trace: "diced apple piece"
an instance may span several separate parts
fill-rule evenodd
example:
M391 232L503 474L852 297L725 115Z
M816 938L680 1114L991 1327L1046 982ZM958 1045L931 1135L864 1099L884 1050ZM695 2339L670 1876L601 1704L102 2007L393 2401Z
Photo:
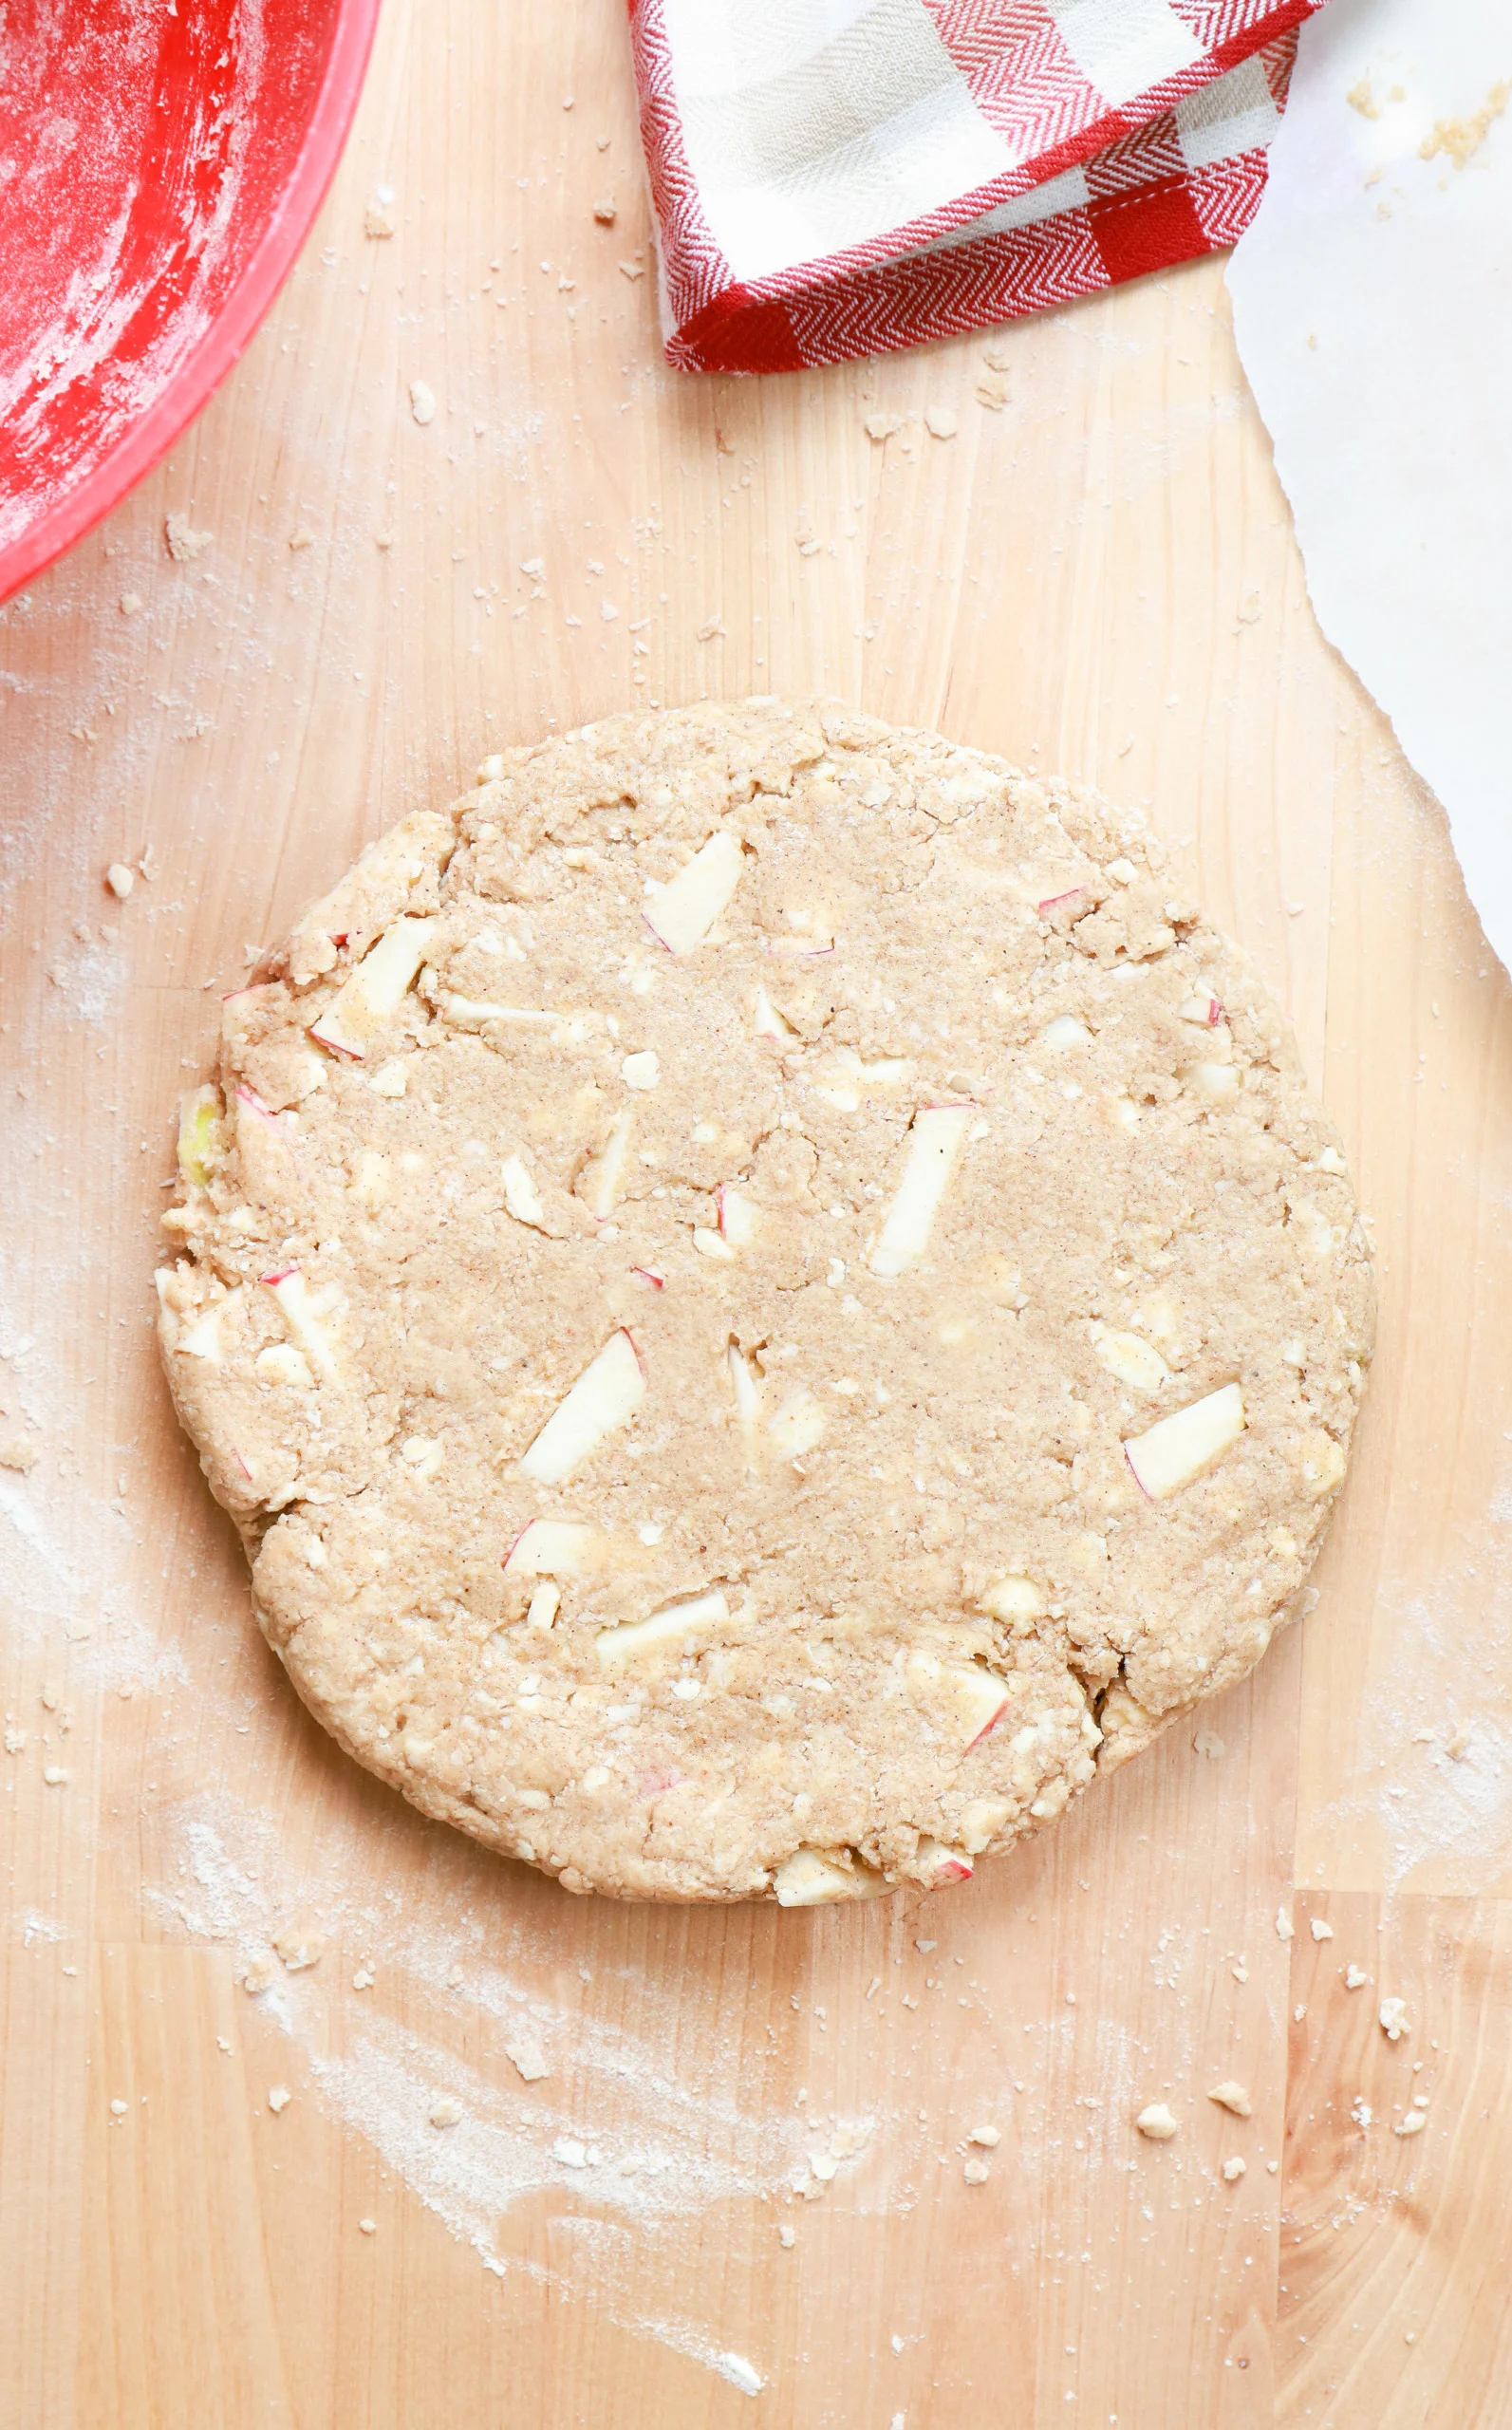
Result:
M545 1225L545 1212L530 1170L518 1155L512 1154L503 1161L502 1173L506 1210L517 1221L529 1226L540 1229Z
M607 1220L615 1206L627 1154L634 1116L628 1111L615 1119L600 1150L584 1167L574 1181L573 1191L599 1222Z
M790 1026L773 1005L764 987L758 985L756 990L754 1029L756 1035L775 1038L784 1038L793 1035Z
M1006 1575L990 1582L978 1599L982 1609L1007 1625L1027 1624L1042 1615L1046 1608L1045 1598L1038 1588L1027 1578L1017 1575Z
M427 1478L437 1473L444 1463L444 1448L438 1439L415 1435L406 1439L400 1447L400 1456L419 1477Z
M759 1209L752 1200L732 1187L722 1186L718 1194L719 1232L732 1249L737 1250L751 1246L759 1227Z
M1040 1034L1039 1043L1051 1052L1063 1053L1091 1042L1091 1034L1082 1021L1072 1015L1066 1014L1054 1019Z
M179 1355L196 1357L211 1362L218 1362L223 1355L222 1324L235 1304L243 1296L244 1286L238 1286L211 1305L179 1337L174 1347Z
M975 1870L972 1858L964 1849L948 1845L926 1834L919 1840L916 1860L928 1886L940 1886L970 1878Z
M1216 1102L1234 1099L1241 1091L1241 1074L1238 1066L1214 1060L1204 1060L1179 1067L1176 1075L1181 1084L1194 1094Z
M661 1075L659 1058L655 1051L648 1049L634 1053L625 1057L621 1066L621 1076L626 1088L634 1092L644 1093L654 1090L658 1086Z
M310 1035L336 1054L363 1060L371 1035L395 1013L419 971L438 923L432 918L401 917L383 933L310 1028Z
M708 1226L693 1226L692 1237L695 1249L704 1256L718 1262L734 1262L736 1253L719 1232Z
M1152 1500L1164 1500L1198 1478L1241 1438L1246 1423L1240 1385L1231 1383L1161 1420L1138 1436L1125 1441L1123 1448L1130 1468L1143 1492Z
M529 1523L514 1543L502 1565L505 1576L585 1578L602 1567L607 1552L607 1540L603 1530L589 1523L538 1518Z
M305 1278L296 1267L260 1278L265 1287L270 1290L291 1335L318 1374L332 1378L337 1373L337 1363L329 1333L320 1320L338 1297L330 1288L311 1296Z
M257 1373L271 1382L301 1389L310 1389L313 1380L310 1367L303 1352L287 1343L276 1343L266 1346L256 1356L254 1364Z
M205 1085L184 1094L181 1100L177 1137L177 1162L184 1180L196 1188L207 1187L215 1165L215 1126L222 1112L220 1095L213 1086Z
M613 1669L723 1625L729 1619L729 1608L724 1592L714 1588L695 1598L664 1607L643 1620L601 1631L594 1641L600 1663Z
M976 1108L968 1105L924 1107L917 1112L909 1132L905 1165L880 1235L868 1260L871 1272L884 1277L897 1276L915 1264L924 1253L937 1212L945 1194Z
M645 1394L645 1380L629 1334L621 1328L583 1372L530 1446L519 1464L519 1473L546 1486L563 1483L604 1440L626 1423Z
M1218 999L1208 990L1204 989L1185 1000L1177 1008L1179 1018L1191 1024L1205 1027L1216 1027L1223 1019L1223 1007Z
M655 935L676 955L690 953L706 936L735 895L743 871L743 850L737 838L726 831L718 831L667 884L648 887L645 917Z
M1009 1690L1000 1679L977 1664L949 1664L920 1649L909 1656L909 1671L918 1687L943 1694L954 1711L963 1752L972 1747L992 1729L1009 1701Z
M788 1393L768 1424L766 1431L779 1457L786 1460L795 1459L816 1447L826 1430L826 1413L806 1388L798 1387Z
M553 1625L561 1601L559 1589L551 1580L542 1580L532 1591L527 1612L526 1627L538 1632L549 1631Z
M1150 1394L1158 1393L1171 1372L1160 1354L1138 1335L1127 1332L1104 1331L1096 1338L1095 1351L1099 1361L1111 1374L1132 1389Z
M961 1843L969 1855L978 1856L1000 1834L1012 1818L1013 1808L1007 1800L983 1798L970 1801L961 1811L957 1822Z
M447 1020L483 1025L493 1023L523 1029L550 1031L551 1045L583 1043L589 1034L588 1017L568 1011L516 1006L448 994L441 1000L440 1010Z
M862 1866L848 1867L837 1860L812 1849L798 1849L776 1869L772 1879L776 1902L786 1907L809 1906L887 1895L891 1887L881 1875Z

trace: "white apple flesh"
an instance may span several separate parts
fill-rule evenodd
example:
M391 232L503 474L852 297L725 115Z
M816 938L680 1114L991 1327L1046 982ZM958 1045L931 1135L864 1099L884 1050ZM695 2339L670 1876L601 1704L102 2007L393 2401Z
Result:
M605 1531L588 1523L537 1518L530 1523L516 1540L503 1564L504 1575L529 1578L547 1577L582 1578L602 1568L608 1548Z
M929 1886L939 1886L971 1878L974 1872L974 1865L970 1856L962 1849L947 1845L927 1835L920 1839L916 1859Z
M723 1592L716 1588L687 1600L665 1607L643 1620L602 1631L595 1639L598 1659L605 1667L612 1669L681 1644L729 1621L729 1607Z
M975 1664L946 1664L928 1652L917 1651L909 1657L909 1673L918 1689L941 1692L951 1708L962 1752L968 1750L992 1729L1009 1701L1009 1690L999 1677Z
M759 1227L759 1211L755 1203L738 1191L729 1187L721 1187L718 1194L719 1233L734 1251L752 1245Z
M744 856L739 840L726 831L718 831L667 884L648 888L644 916L654 934L676 955L687 954L701 943L733 898L742 876Z
M518 1463L519 1473L546 1486L563 1483L603 1441L625 1425L644 1397L645 1380L631 1338L622 1327L578 1377Z
M289 1329L316 1372L328 1378L337 1374L337 1363L329 1334L318 1319L325 1311L312 1298L306 1280L296 1267L260 1278L265 1287L270 1290ZM329 1293L320 1294L322 1302L328 1300Z
M527 1030L548 1031L551 1045L581 1044L588 1037L589 1021L587 1016L560 1010L515 1006L450 994L441 999L441 1012L447 1019L457 1023L496 1024Z
M585 1166L573 1184L574 1194L587 1206L592 1215L601 1223L608 1218L616 1203L628 1150L633 1116L628 1111L615 1119L601 1150Z
M1124 1332L1102 1332L1095 1342L1095 1352L1100 1363L1115 1377L1133 1389L1151 1395L1158 1393L1171 1373L1166 1361L1152 1346L1135 1334Z
M535 1229L543 1228L545 1222L545 1212L529 1169L519 1156L512 1154L503 1163L502 1175L506 1210L517 1221Z
M991 1581L978 1598L981 1608L1007 1625L1031 1622L1045 1612L1045 1599L1037 1587L1029 1579L1017 1575L1007 1575Z
M1164 1500L1196 1480L1241 1437L1246 1424L1241 1387L1233 1382L1161 1420L1139 1436L1126 1440L1123 1447L1129 1467L1142 1490L1150 1500Z
M916 1114L909 1132L906 1161L880 1235L868 1261L872 1272L883 1277L898 1276L916 1263L924 1254L936 1216L948 1187L976 1108L968 1104L922 1108Z
M434 919L406 917L395 921L379 938L311 1027L309 1034L336 1055L363 1060L372 1034L393 1016L419 972L437 924Z
M809 1906L887 1895L891 1887L881 1875L861 1867L849 1868L813 1849L799 1849L776 1868L772 1880L776 1902L786 1907Z
M779 1458L792 1461L815 1448L826 1431L826 1413L808 1391L800 1387L788 1393L769 1423L766 1431Z

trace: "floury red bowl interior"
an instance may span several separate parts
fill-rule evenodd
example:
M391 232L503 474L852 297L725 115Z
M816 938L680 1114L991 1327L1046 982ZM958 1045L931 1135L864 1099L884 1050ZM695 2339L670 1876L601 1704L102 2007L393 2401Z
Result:
M0 227L5 236L0 298L0 599L8 595L98 521L169 446L244 349L288 271L324 195L356 104L379 0L12 0L0 13Z

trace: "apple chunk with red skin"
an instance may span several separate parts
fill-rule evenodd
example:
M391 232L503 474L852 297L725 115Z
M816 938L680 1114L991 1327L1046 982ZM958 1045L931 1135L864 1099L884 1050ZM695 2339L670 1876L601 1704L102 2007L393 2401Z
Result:
M1238 1383L1230 1383L1162 1419L1140 1435L1124 1441L1125 1457L1142 1491L1152 1501L1164 1500L1197 1479L1238 1441L1247 1427L1241 1392Z
M434 918L402 917L383 933L309 1029L309 1035L338 1056L360 1060L365 1056L370 1037L392 1017L416 978L438 923Z
M517 1464L519 1473L542 1485L563 1483L605 1439L626 1423L645 1394L645 1378L630 1335L620 1328L581 1374Z

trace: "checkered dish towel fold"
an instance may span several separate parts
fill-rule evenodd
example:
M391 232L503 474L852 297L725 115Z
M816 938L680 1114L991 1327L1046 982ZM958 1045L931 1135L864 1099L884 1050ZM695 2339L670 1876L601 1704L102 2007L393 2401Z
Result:
M762 372L825 364L1009 319L1233 243L1257 209L1300 25L1323 0L629 0L644 137L660 234L661 294L668 360L687 369Z

